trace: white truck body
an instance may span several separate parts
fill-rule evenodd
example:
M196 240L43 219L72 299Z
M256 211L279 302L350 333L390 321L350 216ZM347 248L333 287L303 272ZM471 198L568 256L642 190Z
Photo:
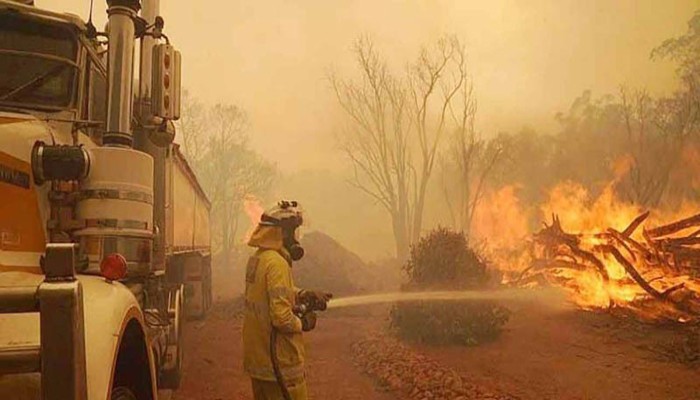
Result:
M0 0L0 399L111 400L118 391L120 399L157 400L159 388L176 388L180 379L182 353L181 326L186 306L195 315L204 315L211 302L209 200L175 144L148 140L153 135L171 134L172 122L149 115L145 96L132 103L132 79L120 79L150 68L143 56L137 69L129 51L138 40L136 28L151 29L154 37L141 37L147 52L159 40L155 18L159 13L156 0L110 0L110 44L106 48L78 17L52 12L14 1ZM50 162L36 161L49 150L57 154L85 154L84 172L68 178L73 170L60 156ZM110 281L100 263L112 256L123 259L124 274ZM151 171L135 173L119 166L144 159L153 160ZM115 180L99 180L106 170L124 173ZM123 143L112 143L112 152L103 141L110 135ZM144 181L154 188L152 192L131 184ZM105 153L120 153L119 161L109 160ZM165 182L165 191L152 181ZM165 222L155 215L165 211ZM54 172L47 169L47 165L58 165ZM150 172L154 179L139 179ZM128 215L129 209L146 211ZM168 156L158 159L160 151Z
M186 316L203 318L213 301L212 292L210 218L210 202L185 158L180 151L178 144L173 144L166 156L166 166L165 170L166 180L166 242L165 253L171 264L180 267L174 270L180 275L173 279L185 283Z
M167 178L166 189L167 196L166 205L167 230L166 235L166 254L174 255L185 253L199 253L204 256L209 256L211 251L210 224L209 213L211 206L207 197L196 178L194 173L179 149L179 145L173 145L166 162L166 174Z

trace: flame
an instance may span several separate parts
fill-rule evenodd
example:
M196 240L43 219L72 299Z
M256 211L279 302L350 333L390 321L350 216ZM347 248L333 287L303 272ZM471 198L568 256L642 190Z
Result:
M593 233L604 231L608 228L619 230L624 230L643 210L637 206L619 201L615 195L613 183L607 185L597 198L592 198L588 190L578 183L567 181L555 186L548 194L548 198L541 207L542 214L546 217L553 215L558 215L565 225L565 229L572 232Z
M248 242L253 233L255 229L259 223L264 212L264 208L263 208L259 199L255 196L251 194L247 194L244 198L243 203L243 208L245 213L249 219L250 223L250 226L245 236L245 242Z
M529 255L525 250L527 244L526 240L530 233L528 224L529 218L528 214L523 208L520 200L517 195L519 185L508 185L496 190L488 190L475 210L470 233L472 237L483 244L483 254L502 272L504 281L509 281L531 261Z
M476 238L480 240L488 241L490 247L498 249L511 248L516 246L520 243L529 235L528 218L521 205L517 193L518 187L514 185L507 185L496 191L488 191L482 200L480 206L476 208L473 218L471 234Z
M638 206L621 201L615 194L615 183L629 171L630 161L623 157L613 165L615 179L604 187L598 195L593 195L582 185L572 181L563 182L552 188L539 208L544 220L554 220L544 230L553 229L576 243L575 250L559 241L550 245L536 235L528 235L528 216L517 197L517 186L508 186L487 195L474 219L474 235L488 240L487 255L499 270L503 272L503 282L524 286L555 285L566 289L572 302L581 308L591 310L617 308L626 309L643 319L655 320L661 318L685 322L693 319L689 313L674 306L674 295L680 299L689 296L700 301L700 279L690 276L680 268L662 257L651 255L643 249L649 239L644 236L645 229L666 224L698 213L698 204L687 201L674 210L650 210L651 214L629 237L628 243L620 244L614 232L623 232L645 211ZM656 292L662 293L669 289L681 289L668 292L666 301L653 296L639 284L610 250L614 246L631 266ZM600 262L600 268L574 251L587 252ZM527 235L531 238L528 246L522 246Z

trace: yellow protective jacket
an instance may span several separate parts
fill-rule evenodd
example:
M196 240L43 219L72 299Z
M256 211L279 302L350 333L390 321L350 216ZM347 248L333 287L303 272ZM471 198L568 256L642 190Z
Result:
M244 360L244 369L254 379L269 381L276 380L272 366L270 351L270 335L273 327L278 330L277 343L277 355L281 372L286 382L293 382L303 380L305 375L304 368L305 353L302 338L302 322L292 311L298 291L294 284L291 272L291 260L288 253L282 246L281 232L277 227L260 226L250 238L249 245L259 248L249 259L246 270L245 308L243 330Z

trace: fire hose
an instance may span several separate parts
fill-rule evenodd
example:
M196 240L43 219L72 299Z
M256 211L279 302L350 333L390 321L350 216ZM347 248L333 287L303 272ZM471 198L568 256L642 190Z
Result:
M278 330L273 327L271 331L270 340L270 350L271 358L274 374L283 396L284 400L292 400L291 396L289 392L285 383L279 367L279 362L277 357L277 353L276 346Z
M279 365L279 361L277 355L277 342L278 330L273 326L271 330L270 339L270 352L272 365L274 374L283 396L284 400L293 400L285 383ZM318 301L312 298L308 298L293 307L292 312L299 318L303 320L308 313L319 311L325 311L327 307L327 303L324 301Z

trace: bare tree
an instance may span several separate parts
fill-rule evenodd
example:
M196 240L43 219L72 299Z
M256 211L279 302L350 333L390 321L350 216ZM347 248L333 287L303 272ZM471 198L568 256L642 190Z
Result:
M182 108L181 117L177 122L177 130L180 140L183 152L187 155L188 161L196 171L206 151L207 141L207 131L206 127L207 121L207 111L205 106L185 88L182 97Z
M417 180L418 187L414 194L415 212L414 211L411 238L414 242L421 235L423 212L428 184L433 172L440 143L447 129L449 113L458 107L464 109L458 113L470 113L466 108L471 106L467 100L456 105L452 104L460 91L470 91L466 68L466 57L464 48L456 37L447 37L439 40L433 49L422 49L417 61L409 69L409 79L410 97L412 101L411 115L414 120L420 151L420 167Z
M240 220L243 214L243 203L247 195L263 197L271 190L277 173L276 166L261 157L249 148L247 134L248 122L245 112L235 105L218 104L212 107L205 107L195 98L188 95L184 97L182 117L179 126L183 150L198 176L211 201L212 239L214 250L218 253L223 264L228 265L240 238L239 232Z
M410 119L407 114L407 97L404 82L389 73L386 65L377 53L371 40L365 37L358 40L354 49L362 76L359 82L339 79L336 75L331 76L331 82L340 105L348 117L348 127L344 136L341 140L341 147L351 161L354 169L354 176L351 183L374 199L385 208L391 217L397 256L404 258L407 254L410 241L411 223L413 208L410 195L413 188L414 175L409 145L410 135Z
M632 91L621 87L620 94L621 112L627 134L625 148L630 158L629 169L617 187L629 201L648 207L658 206L669 185L669 179L672 172L677 166L684 145L696 127L698 115L694 99L690 97L691 92L657 100L653 99L643 90Z
M504 140L497 138L488 141L481 138L475 127L475 120L477 109L477 104L473 91L473 85L469 82L463 86L459 94L459 107L457 111L450 107L451 115L456 127L452 131L450 137L450 146L442 164L442 180L443 192L454 228L467 233L471 231L473 217L485 191L487 181L504 154L506 145Z
M385 208L391 218L397 257L405 260L411 243L420 236L428 184L433 172L438 151L448 124L448 111L457 93L466 83L466 63L464 49L456 38L441 39L432 49L423 49L415 62L407 67L406 76L400 77L391 74L369 38L364 37L357 41L354 48L361 76L358 81L340 79L336 75L331 76L331 83L338 101L348 118L348 125L340 144L354 167L353 185L370 196Z

